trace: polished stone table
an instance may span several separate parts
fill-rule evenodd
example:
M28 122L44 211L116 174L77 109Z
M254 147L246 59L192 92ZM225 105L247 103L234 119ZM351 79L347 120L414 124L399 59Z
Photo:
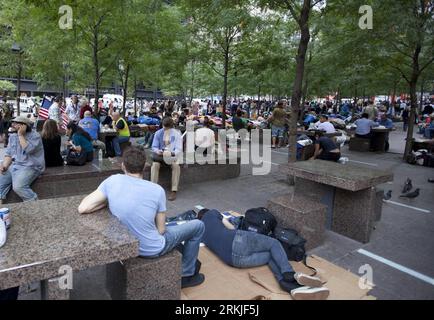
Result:
M4 247L0 248L0 290L18 286L42 280L52 279L64 275L58 272L61 266L69 266L74 271L82 270L96 266L129 259L138 256L138 240L130 234L126 228L106 209L90 215L80 215L77 210L79 204L83 196L72 197L9 205L11 211L12 225L8 233L7 241Z
M371 131L373 134L372 138L370 140L371 150L374 152L378 152L382 153L386 152L386 142L391 131L394 131L394 129L382 128L372 128ZM356 128L351 128L353 129L347 129L346 132L351 135L355 135L355 132Z
M121 166L121 160L118 158L112 159L104 159L100 160L96 157L93 162L87 163L83 166L64 166L47 168L42 175L35 180L31 186L34 192L38 194L38 199L47 199L88 194L94 191L99 185L103 181L112 175L122 173ZM7 203L15 203L23 201L11 190L8 194L7 199Z
M282 167L286 173L295 177L295 187L294 192L295 196L303 196L312 200L320 202L324 204L328 207L326 218L326 227L338 233L361 242L365 243L369 242L370 234L373 227L373 223L381 207L378 202L382 200L378 197L375 187L380 184L393 180L393 174L390 172L361 167L348 164L341 164L329 161L317 160L298 162Z

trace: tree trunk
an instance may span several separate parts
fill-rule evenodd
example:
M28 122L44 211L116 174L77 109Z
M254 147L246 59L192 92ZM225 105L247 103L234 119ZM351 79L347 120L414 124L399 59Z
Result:
M128 84L130 68L130 65L128 64L125 71L125 77L123 80L123 98L122 113L122 117L125 117L126 111L126 104L128 89Z
M99 49L98 44L98 29L96 28L95 27L94 32L93 54L95 76L94 83L95 87L94 100L95 98L94 107L94 115L98 115L99 111L98 109L99 89L100 79L99 60L98 53Z
M423 101L424 85L424 79L422 79L421 82L421 95L420 99L419 112L421 113L423 110Z
M229 62L229 46L228 42L226 48L225 52L224 69L224 83L223 94L223 98L222 105L223 103L222 120L222 125L225 130L226 126L226 105L227 101L228 85Z
M300 104L302 91L306 54L310 38L309 24L308 23L311 7L311 0L304 0L303 6L301 12L300 17L293 17L298 20L301 31L301 38L299 44L296 60L297 63L296 68L296 73L291 100L291 107L292 111L291 115L289 133L289 162L296 162L297 144L296 138L297 130L297 125L298 115L300 108Z
M413 67L411 79L409 83L410 89L411 110L409 119L408 120L408 128L405 147L404 156L404 160L406 160L408 156L412 151L414 125L416 113L417 105L418 105L417 98L416 88L418 80L420 74L419 61L419 57L421 50L421 45L419 42L416 46L415 51L413 55Z
M194 71L195 64L195 60L192 60L191 65L191 81L190 96L190 100L189 105L191 109L192 105L192 102L194 94L194 90L195 76L195 69Z
M396 100L396 93L398 81L396 80L395 79L394 84L392 96L392 104L394 104Z
M135 76L134 79L134 115L137 116L137 81Z
M17 116L20 116L20 105L21 87L22 68L22 54L21 51L18 55L18 69L17 88L17 95L16 99L17 103Z

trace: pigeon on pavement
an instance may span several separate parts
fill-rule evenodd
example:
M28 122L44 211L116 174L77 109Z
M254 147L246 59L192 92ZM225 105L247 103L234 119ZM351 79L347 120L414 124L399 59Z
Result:
M408 177L403 188L402 193L405 194L409 192L413 187L412 184L412 182Z
M391 199L392 191L393 190L389 190L386 194L385 192L383 199L385 200L389 200Z
M403 198L408 198L412 199L418 197L420 193L420 189L418 187L415 191L405 194L399 196Z

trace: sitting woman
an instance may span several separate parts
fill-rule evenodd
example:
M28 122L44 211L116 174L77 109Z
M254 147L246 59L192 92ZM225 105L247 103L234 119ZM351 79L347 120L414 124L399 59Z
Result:
M247 268L260 266L268 264L275 277L279 283L282 289L291 294L294 299L326 299L329 295L329 289L322 287L322 283L319 278L310 276L300 273L295 273L288 260L285 252L280 242L273 238L258 233L236 229L231 223L228 218L224 218L217 210L210 210L197 216L201 219L205 226L205 233L202 240L209 249L228 265L238 268Z
M92 139L89 134L80 127L74 122L70 122L67 126L67 134L70 139L69 144L72 150L79 153L86 153L86 162L90 162L93 161L94 152L93 148Z
M42 133L41 133L44 150L45 163L46 167L52 167L63 166L64 162L61 156L60 150L61 146L61 137L58 131L57 121L50 120L46 120L43 126Z

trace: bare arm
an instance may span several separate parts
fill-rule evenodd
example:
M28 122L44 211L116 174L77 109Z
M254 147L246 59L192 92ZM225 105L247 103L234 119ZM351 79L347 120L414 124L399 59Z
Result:
M0 164L0 169L1 173L3 173L7 171L12 162L12 158L11 157L6 155L4 158L3 162L4 163Z
M166 231L166 224L165 226L166 220L166 214L164 213L158 213L155 218L156 226L160 234L163 235Z
M315 144L315 151L313 157L310 159L313 160L315 159L321 154L322 150L321 148L320 150L320 146L319 144Z
M229 222L227 218L223 218L222 221L223 225L228 229L231 230L235 230L235 227Z
M81 203L79 206L78 210L80 214L85 214L92 213L101 209L107 206L107 199L105 195L100 191L96 190L85 198Z

